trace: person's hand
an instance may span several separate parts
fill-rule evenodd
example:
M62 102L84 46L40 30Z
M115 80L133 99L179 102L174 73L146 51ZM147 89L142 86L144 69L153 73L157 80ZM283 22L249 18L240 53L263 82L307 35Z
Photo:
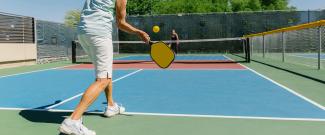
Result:
M150 40L150 36L145 32L144 31L141 31L137 32L137 34L141 40L148 44L149 44Z

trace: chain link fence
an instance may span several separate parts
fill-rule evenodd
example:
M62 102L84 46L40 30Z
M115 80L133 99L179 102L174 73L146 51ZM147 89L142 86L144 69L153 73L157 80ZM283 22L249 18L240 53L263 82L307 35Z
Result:
M36 27L37 25L36 31L37 29L37 61L39 64L52 62L54 61L58 61L67 60L71 59L71 53L72 41L76 40L76 31L73 29L64 26L64 24L52 22L37 20Z

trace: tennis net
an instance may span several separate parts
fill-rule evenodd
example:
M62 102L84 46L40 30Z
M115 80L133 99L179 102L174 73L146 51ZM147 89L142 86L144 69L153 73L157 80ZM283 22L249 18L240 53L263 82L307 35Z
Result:
M325 48L325 34L324 36L325 29L325 20L314 22L306 24L289 27L272 31L265 32L257 34L250 35L246 36L250 39L250 44L252 52L252 59L266 61L270 60L282 62L283 64L286 63L289 67L289 64L295 64L296 66L290 68L302 68L309 69L307 68L318 69L325 69Z
M177 48L177 53L175 63L189 63L193 64L198 63L224 63L245 62L249 62L249 53L247 45L245 41L241 38L224 38L220 39L210 39L188 40L179 40L179 44ZM149 54L150 50L150 45L145 44L141 41L114 41L114 63L129 63L148 62L152 61ZM88 56L84 51L79 43L77 41L73 43L72 52L72 63L92 63ZM172 48L171 45L172 41L163 41L166 43Z
M320 21L289 27L284 28L271 31L244 36L244 37L248 39L252 52L250 52L252 61L256 62L297 75L316 81L323 83L325 83L325 41L325 20L320 20Z

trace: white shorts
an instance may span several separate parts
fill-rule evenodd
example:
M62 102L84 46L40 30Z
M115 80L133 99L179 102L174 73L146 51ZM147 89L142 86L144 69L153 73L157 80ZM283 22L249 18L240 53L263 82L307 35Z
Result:
M95 67L96 78L101 79L108 78L112 78L113 55L113 43L111 39L107 38L103 38L86 34L81 34L77 36L81 45L92 61Z

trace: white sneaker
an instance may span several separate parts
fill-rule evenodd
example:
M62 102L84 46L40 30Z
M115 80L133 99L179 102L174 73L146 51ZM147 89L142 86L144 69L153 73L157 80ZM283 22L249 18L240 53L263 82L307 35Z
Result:
M83 125L81 120L73 120L69 118L68 118L64 120L59 129L60 132L68 135L96 135L96 133L94 131L90 130Z
M115 103L114 106L109 106L107 107L105 113L103 114L107 117L112 117L118 114L123 114L125 112L125 108L121 105L120 107L119 105Z

